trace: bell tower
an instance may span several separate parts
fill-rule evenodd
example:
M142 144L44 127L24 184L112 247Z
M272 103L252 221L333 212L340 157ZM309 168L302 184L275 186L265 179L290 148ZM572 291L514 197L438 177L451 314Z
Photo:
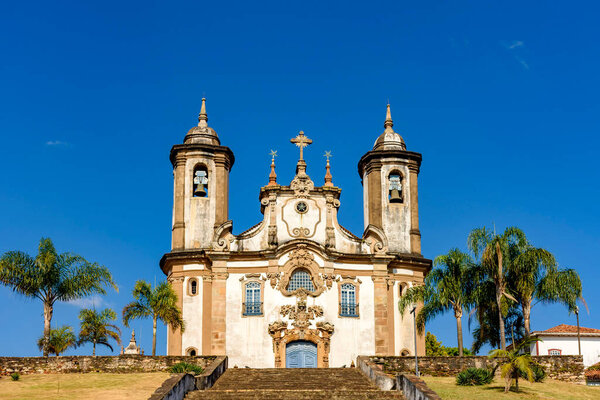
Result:
M206 249L211 246L215 226L219 226L228 220L229 173L234 163L234 156L232 151L227 147L221 145L216 131L207 125L206 99L203 98L197 126L190 129L184 139L184 143L172 147L170 154L170 159L174 169L174 197L172 239L172 250Z
M403 138L393 130L393 122L391 116L390 105L388 104L383 133L375 141L373 149L365 154L359 161L358 170L362 180L364 201L364 226L366 231L369 227L379 228L386 235L388 243L388 253L402 253L421 254L421 244L418 217L418 185L417 180L422 157L419 153L407 151Z

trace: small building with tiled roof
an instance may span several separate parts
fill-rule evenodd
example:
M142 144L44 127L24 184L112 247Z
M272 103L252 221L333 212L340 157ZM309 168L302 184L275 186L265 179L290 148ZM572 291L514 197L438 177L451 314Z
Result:
M541 340L531 345L531 355L579 355L578 334L578 326L561 324L543 331L533 331L531 335ZM579 332L581 347L581 352L585 368L600 361L600 329L580 327Z

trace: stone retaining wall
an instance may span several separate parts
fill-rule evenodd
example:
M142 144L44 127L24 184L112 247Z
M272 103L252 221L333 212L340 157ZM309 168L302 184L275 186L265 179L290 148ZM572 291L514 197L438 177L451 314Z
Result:
M145 372L157 372L166 371L169 366L182 361L195 364L205 368L215 360L217 356L153 356L131 355L120 355L118 356L75 356L43 357L0 357L0 375L8 375L14 372L22 374L57 373L75 373L98 372L124 373Z
M484 356L466 356L464 357L419 357L419 372L424 375L437 376L454 376L461 371L469 367L486 368L492 368L498 361ZM585 383L583 360L582 356L532 356L533 360L537 362L544 367L548 377L559 380L568 382ZM415 357L369 356L369 362L380 366L381 370L386 373L394 376L400 373L404 373L415 374Z

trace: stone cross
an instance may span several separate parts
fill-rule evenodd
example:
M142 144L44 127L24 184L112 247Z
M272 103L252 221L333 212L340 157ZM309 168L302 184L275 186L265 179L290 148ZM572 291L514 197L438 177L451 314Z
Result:
M300 160L303 160L303 148L306 147L312 143L312 140L305 136L303 131L300 131L297 137L291 139L290 141L295 144L300 148Z

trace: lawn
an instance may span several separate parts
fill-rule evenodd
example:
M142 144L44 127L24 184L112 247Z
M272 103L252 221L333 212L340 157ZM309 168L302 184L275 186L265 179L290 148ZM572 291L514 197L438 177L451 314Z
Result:
M512 391L506 394L504 392L504 380L496 379L490 385L465 387L456 385L455 378L449 377L422 377L429 387L445 400L488 399L504 399L508 400L517 399L582 400L595 400L600 399L600 387L592 387L562 382L554 380L548 379L541 383L530 383L526 381L519 380L519 394Z
M67 399L130 400L140 399L146 400L170 375L166 373L157 372L155 373L145 373L115 374L111 373L59 374L43 374L21 375L20 381L12 381L10 376L3 376L0 380L0 400L34 399L57 400Z

